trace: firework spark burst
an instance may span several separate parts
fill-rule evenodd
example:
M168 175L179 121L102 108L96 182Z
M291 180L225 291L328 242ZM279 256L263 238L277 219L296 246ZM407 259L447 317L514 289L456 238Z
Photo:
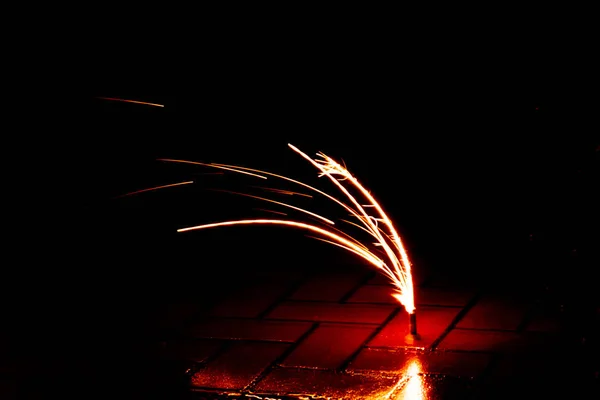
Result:
M344 208L356 220L352 221L340 220L363 230L374 240L371 247L338 228L333 227L334 221L312 212L295 206L265 198L241 193L235 193L284 206L317 218L323 226L290 219L281 219L267 218L232 220L194 226L178 229L181 232L237 225L275 225L292 227L309 231L318 235L312 237L342 248L362 258L375 267L393 283L395 292L391 295L412 315L415 311L413 281L410 261L399 234L391 220L370 192L342 165L323 153L317 153L317 158L313 159L293 145L287 144L291 149L305 159L320 171L319 177L327 177L345 196L349 202L348 204L312 186L285 176L250 168L226 164L204 163L172 159L160 159L161 161L194 164L243 174L263 179L270 177L286 180L320 194ZM360 193L361 201L349 192L349 186ZM288 194L297 192L279 191Z

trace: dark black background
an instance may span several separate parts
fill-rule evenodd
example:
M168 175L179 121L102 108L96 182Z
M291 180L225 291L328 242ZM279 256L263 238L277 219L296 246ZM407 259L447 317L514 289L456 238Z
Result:
M179 265L172 258L223 260L218 248L244 246L245 232L236 240L209 244L214 235L233 235L236 230L187 235L185 239L174 231L183 226L246 215L246 203L205 191L215 179L192 175L206 171L157 162L158 157L229 163L282 172L312 183L319 181L312 167L286 147L291 142L311 155L320 150L341 161L376 195L395 221L409 249L437 265L480 269L482 258L495 265L518 259L534 238L560 254L593 253L598 144L593 115L596 109L592 60L580 39L532 30L528 35L504 36L501 31L440 30L396 37L388 32L352 27L315 29L296 25L261 26L230 21L202 25L198 32L180 36L147 37L134 30L101 31L86 42L62 71L52 70L45 84L33 89L27 103L30 111L21 128L23 147L15 163L23 174L25 217L35 217L23 228L41 250L32 254L46 260L30 264L42 276L64 282L78 275L87 284L69 283L68 288L111 285L115 268L124 283L162 270L177 278ZM197 185L111 200L116 195L184 180L197 179ZM285 254L289 246L313 246L302 241L290 240L277 228L278 245L265 246L265 254ZM97 97L121 98L164 104L164 108L104 100ZM212 277L213 267L196 268L202 276ZM55 268L39 268L48 260L60 260ZM226 250L228 257L245 252Z
M208 170L158 162L157 157L243 165L286 174L310 183L319 182L315 169L286 147L290 142L311 155L320 150L341 161L370 189L393 218L410 251L433 268L506 275L507 264L524 275L560 278L565 265L578 267L563 283L572 290L590 281L597 259L597 199L598 167L597 104L591 59L579 41L537 32L508 41L501 35L420 31L396 36L374 30L346 29L273 28L249 24L236 28L215 22L194 33L172 38L143 36L138 29L102 34L69 51L71 61L28 94L15 165L22 179L19 235L26 239L15 265L4 280L20 337L38 337L38 326L46 326L45 342L73 348L73 337L101 339L114 349L120 335L139 334L135 316L150 304L176 301L188 293L199 293L203 299L240 283L256 269L317 268L343 258L342 251L314 242L284 228L255 228L176 233L176 228L246 216L253 204L205 190L232 178L229 188L243 185L236 177L194 175ZM114 199L123 193L190 179L197 184ZM164 104L163 108L105 100L97 97L121 98ZM537 250L537 265L525 257ZM574 253L584 262L572 263ZM39 344L32 352L49 348Z

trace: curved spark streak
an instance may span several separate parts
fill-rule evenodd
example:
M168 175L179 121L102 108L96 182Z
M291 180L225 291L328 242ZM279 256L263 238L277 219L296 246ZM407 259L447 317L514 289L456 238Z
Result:
M226 226L260 224L285 225L309 230L323 235L332 239L342 246L349 248L356 254L360 256L381 270L384 265L383 261L369 252L358 246L354 243L334 233L322 228L313 225L295 221L287 220L265 219L249 219L247 220L238 220L219 222L178 229L177 232L183 232L211 228Z
M296 195L312 198L312 196L304 193L302 193L286 190L279 189L267 187L257 186L253 186L253 187L277 193L291 196Z
M127 193L125 194L114 197L113 199L129 196L145 192L157 190L165 188L183 185L194 183L194 181L187 181L183 182L171 184L170 184L154 187L149 188L136 191Z
M164 107L164 105L155 103L152 103L140 101L125 99L118 98L102 97L96 97L99 99L111 101L125 102L152 106L159 107Z

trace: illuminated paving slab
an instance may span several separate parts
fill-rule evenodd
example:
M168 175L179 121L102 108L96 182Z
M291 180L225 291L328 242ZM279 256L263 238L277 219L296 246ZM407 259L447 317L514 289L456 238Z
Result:
M281 365L295 367L307 367L331 369L337 369L355 352L360 348L370 335L374 332L375 328L371 326L343 325L344 324L320 324L318 328L312 332L305 338L283 362Z

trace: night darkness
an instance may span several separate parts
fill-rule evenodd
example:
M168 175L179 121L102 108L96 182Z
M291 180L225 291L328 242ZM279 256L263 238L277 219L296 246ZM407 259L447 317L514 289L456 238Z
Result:
M138 51L137 41L106 48L89 62L95 65L56 96L48 123L55 126L35 147L48 161L33 173L40 180L30 200L44 222L34 235L35 249L24 253L34 266L10 272L24 307L58 329L47 340L64 344L66 330L57 327L78 325L79 333L107 334L118 320L123 331L138 329L130 318L134 310L199 291L209 301L211 293L241 284L251 271L283 268L313 268L315 257L331 260L352 258L332 248L281 228L236 229L186 234L174 232L180 227L244 216L257 205L205 189L221 185L229 176L206 176L207 168L176 165L157 161L162 158L244 165L297 177L308 183L319 182L315 169L286 147L289 142L311 155L319 151L344 162L391 214L412 255L435 268L455 268L458 273L497 274L510 263L521 276L558 281L561 262L577 255L579 269L563 280L570 291L591 290L592 265L597 265L597 196L599 146L595 105L581 89L586 82L582 76L562 76L532 48L514 50L480 49L475 45L459 49L441 42L398 59L387 49L365 43L345 45L338 39L305 46L298 38L269 42L233 37L199 44L193 62L150 50ZM193 179L197 184L115 199L126 192ZM97 97L121 98L164 104L164 108L104 100ZM547 263L536 268L523 261L536 250ZM32 319L17 311L18 326L29 326Z

